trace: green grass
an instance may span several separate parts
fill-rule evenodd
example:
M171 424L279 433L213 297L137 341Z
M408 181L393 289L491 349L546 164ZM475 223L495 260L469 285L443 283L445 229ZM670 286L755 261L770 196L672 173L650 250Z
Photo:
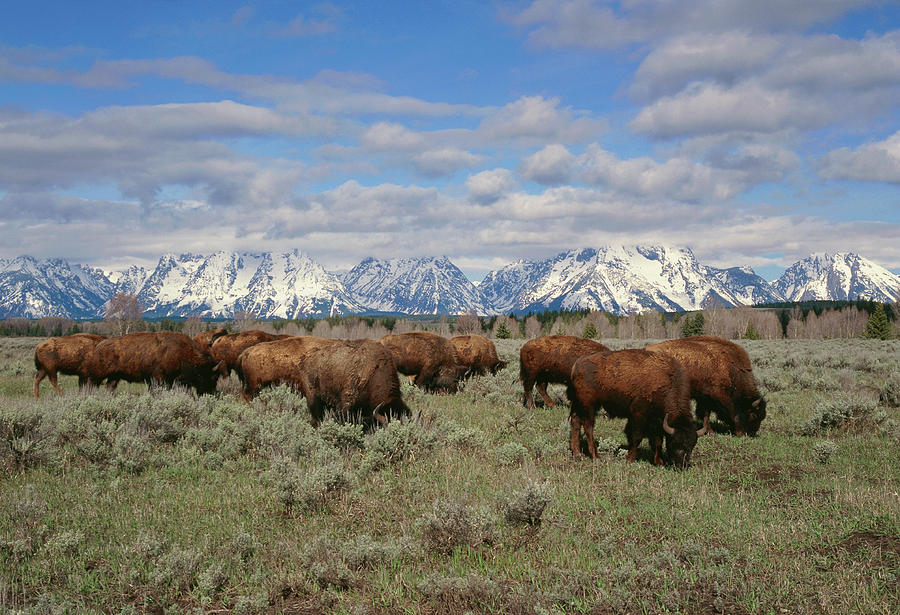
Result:
M574 460L568 452L567 405L562 387L550 387L561 407L524 410L516 356L522 341L501 340L497 348L511 366L497 375L473 379L456 395L428 395L404 383L404 397L417 416L412 422L365 435L333 424L313 431L303 402L284 387L267 392L249 407L237 399L234 379L217 396L197 399L182 391L147 393L143 385L124 386L112 397L101 390L78 394L74 377L60 378L67 395L60 399L45 383L40 400L31 397L33 339L0 342L0 613L522 613L894 613L900 600L900 411L891 401L900 365L900 343L856 340L746 342L759 381L766 386L770 411L757 439L737 438L721 433L699 439L691 468L683 472L651 466L646 442L638 463L626 464L611 445L599 461ZM507 513L530 489L547 499L536 524ZM867 399L839 426L827 422L803 436L800 428L847 405L855 397ZM603 443L624 443L623 421L598 417L595 436Z

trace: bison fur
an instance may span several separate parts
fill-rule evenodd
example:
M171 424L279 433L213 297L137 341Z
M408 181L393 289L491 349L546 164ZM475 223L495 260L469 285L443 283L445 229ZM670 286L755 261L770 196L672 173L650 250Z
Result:
M662 443L665 438L668 460L679 468L687 467L698 436L691 413L689 383L687 375L677 360L665 354L633 349L589 355L578 359L573 366L567 392L571 407L571 448L574 455L580 456L580 432L584 428L590 457L598 457L593 432L596 412L602 407L610 418L627 418L625 429L628 451L626 459L632 461L636 460L639 445L645 436L650 441L654 464L663 465Z
M539 393L546 404L551 407L556 406L547 393L547 383L558 383L568 385L572 368L576 360L584 356L610 350L604 345L587 338L564 335L550 335L536 338L525 343L520 350L520 377L524 390L524 405L530 409L536 409L532 389L536 385Z

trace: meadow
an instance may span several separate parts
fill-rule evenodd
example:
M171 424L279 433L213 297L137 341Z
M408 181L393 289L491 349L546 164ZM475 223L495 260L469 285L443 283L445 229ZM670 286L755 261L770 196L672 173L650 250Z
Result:
M508 367L494 376L474 377L455 395L429 395L403 382L403 396L416 416L371 432L330 421L313 430L304 402L284 386L266 391L250 405L241 402L233 375L213 397L123 384L114 395L102 390L78 392L74 376L59 378L66 394L59 398L44 381L40 399L32 398L33 351L40 338L0 338L0 613L234 613L372 614L405 613L500 613L534 615L570 613L895 614L900 594L900 340L742 340L769 406L758 438L735 438L714 421L716 433L700 438L687 471L652 466L646 441L636 464L623 460L624 421L598 417L596 431L601 460L574 459L568 451L567 404L562 386L549 387L558 407L525 410L518 375L519 339L495 341ZM612 348L641 347L651 340L601 340Z

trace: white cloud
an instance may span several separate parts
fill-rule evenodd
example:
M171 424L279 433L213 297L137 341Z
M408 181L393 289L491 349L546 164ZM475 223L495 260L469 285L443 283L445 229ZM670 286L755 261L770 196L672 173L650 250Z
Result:
M862 181L870 181L900 184L900 130L883 141L866 144L855 149L843 148L830 152L820 160L819 173L822 177L829 179L846 179Z
M524 96L504 106L484 119L478 129L478 133L491 140L518 140L539 142L578 143L586 141L596 136L605 129L605 123L566 107L561 107L559 98L545 98L541 96Z
M457 148L448 147L439 149L429 150L416 155L412 159L412 163L419 173L428 177L438 177L448 175L464 169L470 169L483 162L485 158Z
M532 155L525 158L520 165L520 172L526 179L547 185L566 183L572 176L572 169L576 159L562 144L553 144L546 147Z
M517 185L512 173L506 169L499 168L492 170L480 172L467 178L465 185L470 199L476 202L484 204L494 202L504 194L515 189Z

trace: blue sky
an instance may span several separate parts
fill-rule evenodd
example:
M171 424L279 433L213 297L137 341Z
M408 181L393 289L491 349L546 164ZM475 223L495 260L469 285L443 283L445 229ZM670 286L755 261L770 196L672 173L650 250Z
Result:
M749 265L769 279L812 252L854 251L900 273L900 3L850 0L671 0L474 2L52 2L7 2L0 26L0 257L57 257L111 269L135 263L151 267L164 252L287 251L298 247L328 268L349 268L365 257L448 256L473 279L519 258L542 259L571 248L654 243L690 247L702 262L720 266Z

